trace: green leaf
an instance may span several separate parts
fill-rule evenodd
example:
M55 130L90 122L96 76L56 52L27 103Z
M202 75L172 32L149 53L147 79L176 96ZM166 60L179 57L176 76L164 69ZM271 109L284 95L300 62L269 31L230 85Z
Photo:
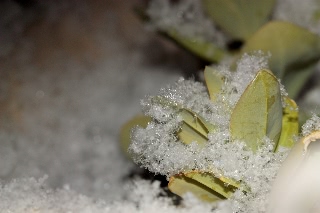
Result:
M210 202L231 197L231 196L237 188L232 185L228 184L224 182L220 179L216 177L212 173L196 171L192 171L186 173L175 175L170 178L168 186L169 190L178 195L182 197L185 193L190 192L201 200Z
M252 151L256 151L261 144L263 138L267 136L277 144L281 132L282 118L282 109L280 87L277 79L269 70L260 70L253 80L248 86L240 98L231 115L230 124L230 131L232 139L243 140Z
M176 42L183 47L190 51L194 54L202 58L207 61L212 62L218 62L222 60L227 53L221 48L220 48L213 43L199 38L191 38L184 36L181 35L174 30L169 30L171 31L163 32Z
M219 47L215 44L209 41L207 41L201 38L189 37L184 36L178 33L177 30L173 29L168 29L170 30L160 30L159 33L171 39L179 45L184 48L191 52L197 56L209 62L218 62L220 61L228 54L224 49ZM146 21L150 21L150 18L146 12L146 10L141 8L136 8L136 14L139 16L141 20Z
M292 77L286 79L287 75L293 72L292 76L296 75L300 69L302 73L304 73L303 69L310 66L320 59L320 37L306 29L302 28L291 23L280 21L273 21L265 25L251 37L248 40L243 48L241 53L246 53L258 50L261 50L266 53L271 53L271 56L269 60L269 67L279 79L284 79L284 85L286 86L290 84ZM295 85L300 79L303 85L306 78L301 79L297 77L295 80ZM289 92L289 96L292 97L298 93L296 92ZM290 91L294 91L290 87Z
M207 87L210 97L211 100L215 102L216 98L217 95L221 90L224 83L222 75L214 69L210 67L206 66L204 72L204 76Z
M208 14L213 20L216 24L231 35L234 39L238 39L245 40L250 36L257 30L266 22L272 11L275 1L276 0L259 0L259 3L255 0L203 0L203 4L204 8Z
M204 118L188 109L182 107L181 105L174 103L168 99L164 97L160 96L157 96L152 99L152 103L157 104L159 104L163 106L168 106L178 110L178 113L181 117L183 121L179 131L177 131L177 135L181 142L186 143L184 144L189 144L193 142L197 142L198 144L203 145L207 142L208 138L208 133L214 131L215 128L214 125L205 120Z
M307 65L303 67L292 69L289 70L291 71L286 72L285 76L283 77L281 82L285 85L286 90L291 98L297 98L301 91L303 87L316 69L316 64L314 63L309 64L311 65Z
M137 115L131 119L122 126L120 133L120 144L121 148L127 157L131 158L130 154L128 152L128 148L131 142L131 137L130 139L131 133L133 128L139 126L143 128L146 128L148 124L151 120L151 117L143 115Z
M198 144L202 146L206 143L208 139L205 136L198 132L193 128L187 124L185 123L184 122L181 126L180 130L177 133L178 137L180 141L186 144L189 144L193 142L197 142Z
M182 108L179 113L180 116L182 116L184 122L193 128L204 136L207 137L207 134L210 132L214 131L214 125L205 120L204 118L197 114L187 109L183 108Z
M291 99L287 97L283 97L286 105L283 111L282 126L281 135L275 151L277 151L281 150L281 147L287 148L291 148L294 144L294 136L298 136L299 130L299 126L298 113L299 115L297 104Z
M195 113L189 110L182 108L179 113L183 120L183 124L178 132L178 136L180 140L186 144L190 144L190 143L195 141L202 145L206 143L208 139L208 133L214 131L214 126L203 118Z

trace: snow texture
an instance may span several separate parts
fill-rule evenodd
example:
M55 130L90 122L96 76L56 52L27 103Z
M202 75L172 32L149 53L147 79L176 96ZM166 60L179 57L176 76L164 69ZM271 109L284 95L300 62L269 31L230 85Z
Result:
M60 212L97 213L123 213L128 212L133 213L144 212L161 213L159 212L178 213L187 213L198 212L209 213L213 207L212 205L202 203L190 195L186 196L183 204L179 207L175 206L170 198L164 196L165 192L160 187L160 183L156 182L150 183L149 181L137 180L132 183L127 185L125 190L128 195L127 199L120 202L106 202L102 200L94 200L91 198L77 193L69 188L69 186L65 186L61 189L55 190L49 189L45 182L47 177L44 177L38 180L31 178L26 178L12 181L6 185L1 187L0 192L0 199L1 197L0 208L1 212L19 213L22 212L44 212L53 213ZM225 211L220 211L220 213L225 213Z
M148 98L142 101L145 114L153 117L154 121L149 123L146 129L141 128L137 128L132 136L132 142L130 149L136 162L153 172L162 174L168 177L179 173L193 170L208 171L219 177L221 175L240 181L250 188L250 193L245 194L240 188L229 201L229 208L234 212L264 212L266 207L267 197L271 187L271 183L274 179L277 171L286 155L286 152L276 153L271 152L274 148L271 141L266 137L263 142L264 146L255 154L246 148L245 144L241 141L233 141L230 139L229 126L229 121L231 112L241 95L247 86L253 79L259 70L263 68L267 68L267 57L258 52L254 55L245 54L238 63L237 71L233 72L228 68L224 67L221 72L225 78L225 83L222 90L214 102L209 99L206 89L201 83L188 80L181 79L174 85L161 90L158 96ZM178 114L181 107L192 111L204 118L215 126L216 130L208 134L208 143L203 147L198 146L196 142L187 145L178 140L176 134L178 130L181 119Z

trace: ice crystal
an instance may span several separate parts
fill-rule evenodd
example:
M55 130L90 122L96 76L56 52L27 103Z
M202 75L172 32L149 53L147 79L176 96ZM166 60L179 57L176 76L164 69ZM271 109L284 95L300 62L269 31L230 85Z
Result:
M162 30L169 30L174 29L182 35L192 38L201 38L207 40L215 41L221 47L225 45L226 41L226 36L221 33L217 28L205 15L200 1L188 0L179 1L175 3L169 0L152 0L149 5L147 12L151 20L149 27Z

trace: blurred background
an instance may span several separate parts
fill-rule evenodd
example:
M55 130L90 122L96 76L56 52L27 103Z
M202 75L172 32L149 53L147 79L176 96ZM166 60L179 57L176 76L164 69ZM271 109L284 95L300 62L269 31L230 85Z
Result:
M192 71L199 69L201 64L189 54L151 32L147 30L134 12L135 7L144 6L147 2L140 0L127 1L123 0L51 0L47 1L37 0L1 0L0 5L0 179L3 185L16 178L31 177L40 178L48 175L47 184L54 189L68 185L75 191L93 198L116 199L122 197L122 184L136 168L130 160L126 159L119 147L119 132L122 125L129 119L140 111L139 101L147 95L156 93L160 88L177 80L181 75L192 76Z

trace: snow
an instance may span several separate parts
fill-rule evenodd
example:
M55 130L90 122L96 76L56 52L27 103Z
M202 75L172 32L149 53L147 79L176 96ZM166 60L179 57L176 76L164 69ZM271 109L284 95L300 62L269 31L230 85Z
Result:
M222 104L212 105L203 85L192 80L178 79L182 72L172 64L172 59L164 57L160 54L176 50L166 43L156 39L152 33L147 33L132 13L132 6L139 1L114 0L110 1L32 1L36 6L20 6L17 1L5 0L0 3L0 144L0 212L95 212L179 212L183 213L200 212L228 213L235 212L264 212L270 185L286 153L271 154L270 140L265 139L265 146L255 155L245 149L243 142L223 144L230 136L226 129L229 119L229 113L247 84L254 76L258 69L267 67L265 61L268 56L246 55L238 65L238 69L247 75L232 75L227 67L219 67L227 77L225 83L232 86L224 88L223 95L217 98ZM216 170L223 170L226 175L245 182L252 189L252 193L246 195L238 191L231 200L215 204L203 203L188 193L177 207L156 181L138 180L127 180L131 171L138 168L125 157L118 145L119 130L126 121L141 111L138 101L143 98L143 110L164 124L150 123L146 130L137 128L133 139L145 143L133 144L136 153L148 154L156 159L167 159L149 166L154 172L168 175L193 168L208 169L215 165ZM155 1L148 12L153 15L154 27L165 28L180 26L183 34L208 38L217 41L222 47L226 41L200 11L200 4L187 0L185 5L177 3L171 12L167 1ZM209 142L203 150L194 143L187 146L177 142L173 134L179 126L181 119L172 105L163 106L150 97L160 89L164 88L159 94L179 105L189 108L218 126L218 131L209 136ZM313 129L318 127L318 117L308 124ZM146 157L139 159L143 165L153 162ZM185 68L193 63L182 58ZM169 20L157 20L164 13ZM159 42L159 46L149 46L155 40ZM177 9L183 16L175 18ZM202 160L210 159L210 163ZM153 146L146 144L151 141ZM191 27L196 22L196 28ZM245 83L238 85L238 81Z
M208 204L204 204L197 200L191 195L187 196L181 208L178 208L174 205L171 199L163 196L159 198L159 194L164 194L163 190L159 188L160 183L156 182L150 183L149 181L137 180L130 185L126 185L125 190L128 194L128 197L126 201L108 203L102 200L94 200L91 198L77 193L67 186L61 189L55 190L50 189L46 184L46 176L38 180L31 178L13 180L5 186L2 186L0 190L0 196L1 200L0 205L1 212L8 212L12 213L25 212L46 212L51 213L60 212L99 213L119 213L130 212L134 213L143 212L151 212L155 213L160 212L176 213L211 212L212 205Z

